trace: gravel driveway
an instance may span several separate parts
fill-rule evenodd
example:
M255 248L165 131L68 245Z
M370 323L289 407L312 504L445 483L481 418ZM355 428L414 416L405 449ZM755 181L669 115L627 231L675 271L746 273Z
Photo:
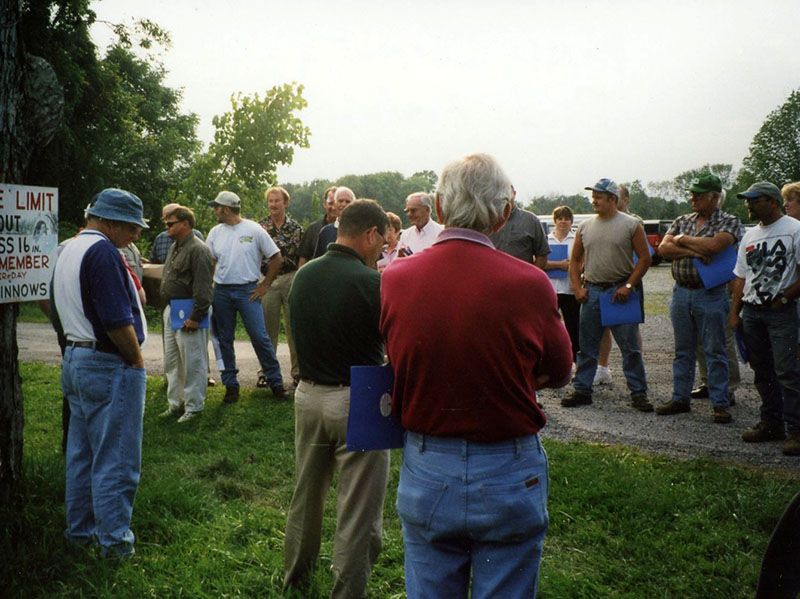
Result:
M734 420L725 426L711 422L711 408L708 400L695 400L691 412L674 416L658 416L639 412L628 406L629 396L621 369L621 355L614 345L610 362L614 384L599 387L594 393L592 405L568 409L560 407L560 400L572 392L572 386L557 390L545 390L540 393L540 401L548 417L548 423L542 432L543 436L564 441L579 440L632 446L645 451L681 457L705 457L775 468L800 469L800 459L781 456L780 443L746 444L741 441L741 433L759 420L759 398L753 384L753 374L747 365L741 367L742 383L736 394L737 403L731 410ZM645 364L651 400L656 404L669 400L672 389L672 358L674 346L668 307L672 286L669 265L663 264L650 270L644 280L647 312L645 323L642 328ZM47 324L18 323L19 360L24 361L42 361L52 364L61 363L55 335ZM236 351L242 386L254 387L258 365L252 348L248 342L236 341ZM144 352L148 373L155 376L163 373L161 343L159 335L151 335ZM284 374L290 370L287 345L281 344L277 350Z

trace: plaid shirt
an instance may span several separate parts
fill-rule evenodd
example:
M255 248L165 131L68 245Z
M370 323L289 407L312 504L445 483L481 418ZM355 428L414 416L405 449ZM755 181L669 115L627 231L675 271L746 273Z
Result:
M741 221L736 217L724 212L717 208L698 231L697 226L698 213L694 212L680 216L674 221L667 232L667 235L677 235L682 233L690 236L703 237L714 237L717 233L724 232L730 233L734 238L734 244L738 244L741 239ZM695 288L702 287L702 281L691 257L681 257L673 260L671 270L674 280L680 285Z
M278 274L281 275L296 271L298 267L298 249L302 238L303 232L302 226L292 219L287 215L282 226L279 228L275 227L270 217L258 222L267 232L280 250L283 260L283 264ZM267 265L265 261L262 265L262 273L266 273Z
M150 258L150 262L154 264L165 264L168 252L173 243L172 239L168 237L166 231L162 231L155 239L152 246ZM193 228L193 233L199 240L204 241L203 234Z

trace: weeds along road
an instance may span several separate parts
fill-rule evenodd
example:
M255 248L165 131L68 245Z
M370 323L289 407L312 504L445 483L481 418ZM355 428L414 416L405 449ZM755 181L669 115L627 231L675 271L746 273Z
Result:
M542 432L544 437L564 441L579 440L632 446L648 452L661 453L684 458L706 457L761 466L800 470L800 459L781 456L780 443L746 444L741 441L741 433L759 420L760 401L753 384L753 373L747 365L741 366L742 383L736 394L737 403L731 410L734 420L725 426L711 422L711 407L708 400L694 400L691 413L669 416L641 413L629 407L629 395L621 369L621 356L615 345L610 360L613 383L595 388L592 406L565 409L560 406L560 400L572 392L571 386L556 390L547 389L540 392L539 399L548 417L548 423ZM656 404L669 400L672 392L672 360L674 347L672 329L668 309L673 284L669 264L663 264L650 270L644 279L646 320L642 328L645 364L651 400ZM24 361L41 361L53 364L60 364L60 355L55 335L48 324L18 323L19 360ZM255 387L258 365L252 348L248 341L236 341L236 351L240 382L245 387ZM163 374L161 337L152 333L144 349L147 373L156 376ZM289 372L288 347L283 342L277 350L283 373ZM219 381L216 365L212 364L212 372Z

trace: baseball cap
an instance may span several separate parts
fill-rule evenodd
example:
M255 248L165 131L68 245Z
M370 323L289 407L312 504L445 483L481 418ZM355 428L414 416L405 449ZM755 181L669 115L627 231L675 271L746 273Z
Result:
M722 188L720 178L711 173L702 173L692 181L692 184L687 191L694 193L721 192Z
M236 207L240 207L241 202L239 196L233 192L227 191L221 191L213 201L208 202L208 206L213 207L221 206Z
M105 219L132 223L146 229L150 227L143 218L143 204L140 198L133 194L124 190L113 188L102 190L87 208L86 214Z
M757 182L752 185L744 192L737 194L737 197L741 199L756 198L762 196L766 196L779 202L783 201L780 192L780 191L776 185L768 182Z
M584 190L589 190L608 193L617 197L619 197L619 187L616 182L610 179L606 178L602 178L596 182L594 186L590 187L585 187Z

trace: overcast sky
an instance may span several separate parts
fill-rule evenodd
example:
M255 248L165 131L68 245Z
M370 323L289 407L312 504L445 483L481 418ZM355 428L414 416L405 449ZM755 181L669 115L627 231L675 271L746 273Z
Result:
M299 115L311 131L310 148L296 150L293 165L278 169L281 183L385 171L399 171L407 176L427 168L439 173L447 162L473 152L490 152L501 162L523 198L546 193L583 193L583 187L606 175L620 182L664 180L705 163L732 163L737 170L764 118L800 86L800 0L611 1L543 0L416 0L392 1L230 0L215 3L186 0L100 0L91 4L100 20L125 23L147 17L170 32L174 46L163 56L169 86L183 89L183 109L200 115L199 137L207 143L213 136L212 117L230 110L231 93L253 94L290 81L302 82L308 106ZM107 28L95 24L94 36L101 49L108 41Z

